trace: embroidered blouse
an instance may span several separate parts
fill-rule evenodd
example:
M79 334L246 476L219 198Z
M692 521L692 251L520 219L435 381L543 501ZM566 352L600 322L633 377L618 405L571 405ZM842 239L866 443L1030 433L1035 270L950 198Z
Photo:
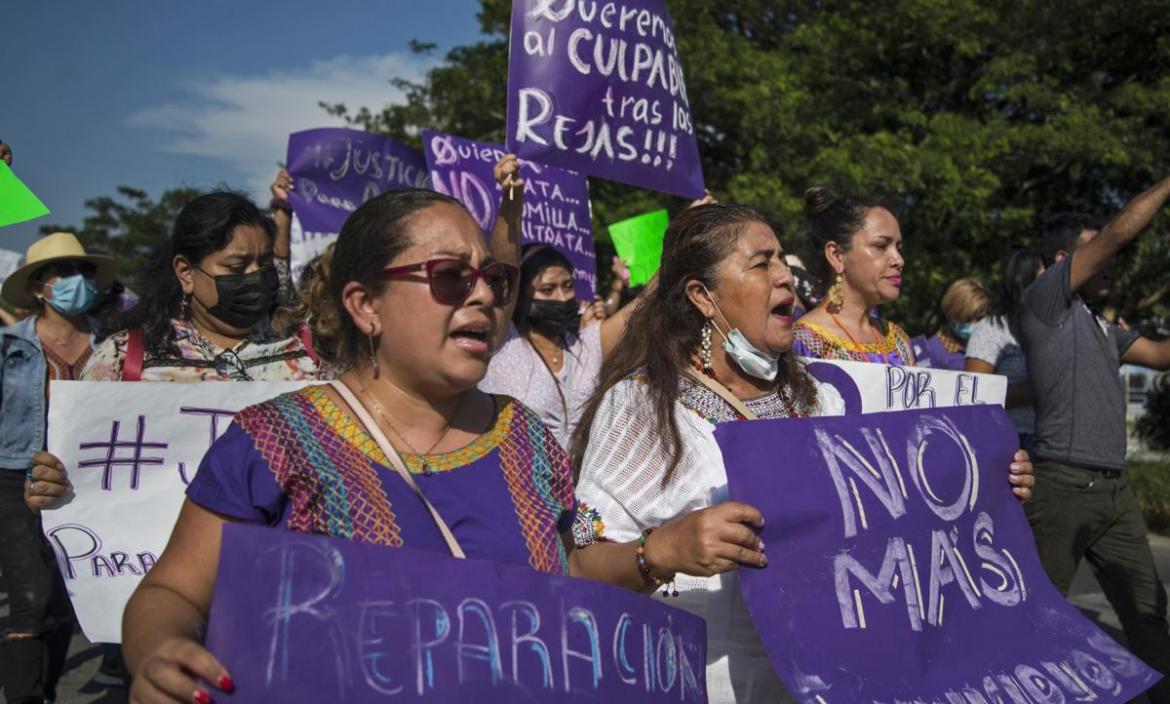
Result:
M173 338L180 355L174 358L161 358L146 352L142 367L141 380L187 382L214 380L258 381L322 379L326 377L297 337L278 339L260 331L231 349L219 348L199 332L193 322L177 319L172 321ZM81 374L81 380L98 381L122 381L129 333L124 331L113 335L99 345Z
M405 546L445 553L449 550L424 503L393 469L386 457L358 421L333 401L324 386L311 386L242 410L222 437L208 451L186 495L204 508L245 521L395 547ZM539 571L567 575L568 561L560 535L572 528L577 509L568 457L534 412L514 400L497 396L493 428L459 451L425 456L402 455L419 488L448 524L467 556L529 566Z
M916 366L916 361L911 340L907 333L895 323L885 320L886 334L880 342L858 343L838 335L819 323L813 322L804 317L793 325L794 336L793 351L798 355L811 358L880 363L898 366Z
M680 396L674 411L683 445L680 462L667 486L661 484L670 458L663 452L649 409L652 405L644 376L636 374L607 390L593 421L577 487L578 500L591 506L606 539L622 542L636 539L644 529L656 527L692 512L729 501L727 470L714 434L717 423L740 420L734 410L714 392L685 376L680 382ZM708 657L706 674L709 702L772 702L790 699L768 659L739 590L737 573L733 571L711 577L677 576L675 585L681 596L668 600L671 605L681 607L706 619L708 632ZM788 417L793 404L779 394L773 393L744 402L760 418ZM843 415L844 401L832 386L817 383L817 408L798 410L816 415ZM579 548L591 543L596 536L576 536Z

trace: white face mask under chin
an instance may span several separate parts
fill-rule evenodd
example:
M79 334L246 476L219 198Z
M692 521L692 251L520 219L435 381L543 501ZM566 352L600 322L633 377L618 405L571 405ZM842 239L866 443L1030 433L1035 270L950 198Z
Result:
M709 322L725 341L723 348L730 358L747 374L753 377L770 382L775 380L778 374L778 357L772 357L760 351L745 338L739 329L731 328L730 323L715 302L712 293L706 291L717 312L729 329L728 333L724 334L714 322Z

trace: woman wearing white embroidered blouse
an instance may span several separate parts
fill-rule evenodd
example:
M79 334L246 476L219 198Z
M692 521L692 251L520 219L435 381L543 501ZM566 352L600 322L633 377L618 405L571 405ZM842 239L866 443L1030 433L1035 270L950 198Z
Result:
M645 591L657 585L656 594L671 593L670 602L706 618L708 631L707 687L710 702L770 702L790 698L771 667L738 589L736 567L765 568L765 548L754 531L764 520L753 506L728 501L727 475L714 434L715 423L752 418L842 414L844 405L835 390L814 381L791 353L793 281L777 236L758 213L741 205L711 204L689 209L667 230L657 288L646 295L602 371L601 379L574 435L572 453L581 511L592 511L594 535L576 535L579 560L590 563L588 546L599 539L621 542L641 540L643 549L635 556ZM1032 480L1027 454L1017 454L1011 477L1020 497L1028 496Z

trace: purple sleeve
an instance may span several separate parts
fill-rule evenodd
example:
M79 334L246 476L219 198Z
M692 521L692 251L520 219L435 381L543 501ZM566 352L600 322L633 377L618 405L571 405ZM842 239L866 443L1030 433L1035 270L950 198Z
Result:
M254 446L251 437L234 421L228 429L211 447L205 455L197 473L187 490L188 498L205 509L250 523L276 525L281 521L287 499L265 460Z
M810 358L820 358L816 351L806 343L801 334L794 330L794 335L792 347L792 352L798 356Z

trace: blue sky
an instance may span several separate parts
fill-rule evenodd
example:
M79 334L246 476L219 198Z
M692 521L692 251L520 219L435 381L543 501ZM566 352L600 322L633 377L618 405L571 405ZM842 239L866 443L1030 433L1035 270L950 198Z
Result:
M319 100L377 107L395 101L400 94L387 82L394 77L418 78L451 47L478 39L477 0L339 0L335 2L232 0L111 0L103 2L66 2L62 0L10 0L4 3L0 44L0 138L13 146L13 170L53 211L42 219L0 229L0 248L23 252L43 224L81 225L85 198L113 193L118 185L139 187L154 195L175 186L211 187L222 184L244 190L266 204L268 184L284 154L288 132L340 123L316 106ZM411 54L408 44L412 38L437 43L440 49L429 59Z

